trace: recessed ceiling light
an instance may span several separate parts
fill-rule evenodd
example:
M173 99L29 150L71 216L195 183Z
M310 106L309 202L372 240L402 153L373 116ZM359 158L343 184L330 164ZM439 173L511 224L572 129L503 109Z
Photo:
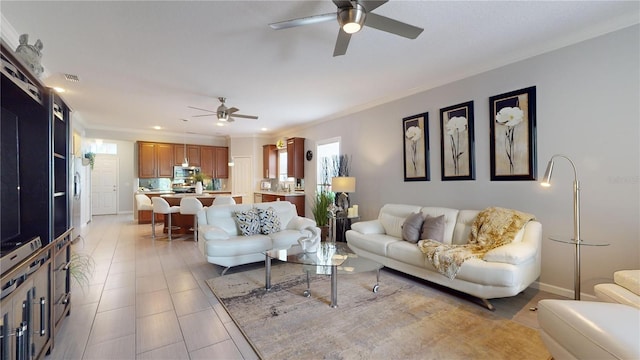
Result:
M160 126L153 126L153 129L157 130L161 130L163 128Z
M220 127L221 127L225 126L224 122L217 122L216 125Z
M59 93L64 93L66 90L64 88L58 87L53 87L54 91L58 92Z
M261 131L268 131L268 129L266 128L261 128Z

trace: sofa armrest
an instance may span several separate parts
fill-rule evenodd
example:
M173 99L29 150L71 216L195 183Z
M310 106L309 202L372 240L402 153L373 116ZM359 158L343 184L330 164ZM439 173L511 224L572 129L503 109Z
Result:
M517 243L511 243L493 249L489 251L484 255L483 260L489 262L495 262L506 263L516 265L523 263L537 256L538 248L534 243L528 242L529 243L522 242Z
M362 234L385 234L385 230L382 224L379 220L372 220L368 221L364 221L351 224L351 229L358 232Z
M312 219L310 219L305 217L295 216L287 225L287 229L294 230L302 230L309 227L316 227L316 222Z
M230 238L229 234L221 228L211 225L200 225L198 229L199 235L205 240L226 240Z

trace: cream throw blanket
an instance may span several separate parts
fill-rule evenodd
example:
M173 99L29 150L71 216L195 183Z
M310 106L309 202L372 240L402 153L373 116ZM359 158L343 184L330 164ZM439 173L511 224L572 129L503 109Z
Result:
M529 220L536 219L533 215L510 209L495 207L490 207L481 211L477 216L472 225L468 243L464 245L450 245L428 239L419 241L418 246L425 255L427 260L442 274L451 279L455 278L464 261L470 258L481 258L492 249L510 243L518 232Z

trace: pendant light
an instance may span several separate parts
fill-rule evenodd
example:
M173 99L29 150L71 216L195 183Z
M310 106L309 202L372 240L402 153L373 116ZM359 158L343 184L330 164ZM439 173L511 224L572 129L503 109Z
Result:
M186 130L185 128L184 139L184 152L183 150L184 159L182 165L183 168L189 167L189 164L187 156L186 145ZM189 120L183 119L181 120L186 123Z

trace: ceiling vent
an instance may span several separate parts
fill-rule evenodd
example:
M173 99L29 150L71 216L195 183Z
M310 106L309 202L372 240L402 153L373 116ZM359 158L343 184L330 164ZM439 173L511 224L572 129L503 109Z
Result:
M65 73L64 76L67 81L75 82L79 82L80 81L78 76L77 75L69 74Z

